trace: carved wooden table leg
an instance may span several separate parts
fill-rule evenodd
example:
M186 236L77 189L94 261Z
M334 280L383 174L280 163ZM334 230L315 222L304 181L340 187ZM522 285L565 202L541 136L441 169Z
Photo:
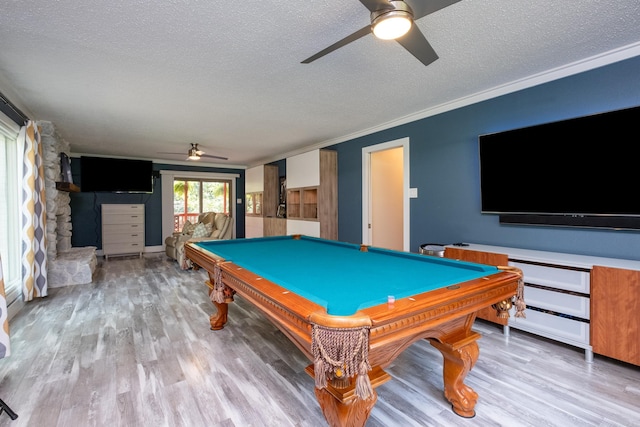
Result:
M227 321L228 309L228 303L233 302L234 298L235 290L222 283L220 289L222 292L224 302L217 302L214 293L216 292L215 279L214 275L210 272L208 272L210 280L205 283L209 287L208 294L210 299L217 309L217 313L210 316L210 325L212 330L219 330L223 328Z
M477 361L479 354L479 349L476 340L481 336L473 331L471 335L464 339L453 343L441 342L434 340L430 340L430 343L440 351L444 358L443 368L444 390L445 397L452 405L453 411L460 416L469 418L474 416L475 412L474 408L477 402L478 394L470 387L464 384L464 380Z
M371 411L377 400L377 394L374 389L373 395L370 398L365 400L355 397L343 401L336 398L328 391L324 389L315 388L315 393L326 420L331 427L361 427L365 425Z
M208 294L212 302L217 308L217 313L210 315L210 324L211 330L219 330L223 328L227 321L228 309L228 303L218 303L212 299L212 295L214 291L213 286L211 280L206 283L209 288Z
M377 400L377 395L375 388L391 379L391 376L378 366L375 366L369 373L369 377L373 390L373 394L367 399L361 399L355 395L355 380L351 379L349 383L346 387L336 387L330 383L323 389L315 388L315 392L319 405L330 427L360 427L364 426ZM313 379L315 377L313 365L309 365L305 370Z
M223 328L227 321L228 307L228 303L218 303L214 301L213 302L217 309L217 313L210 315L210 322L211 330L219 330Z

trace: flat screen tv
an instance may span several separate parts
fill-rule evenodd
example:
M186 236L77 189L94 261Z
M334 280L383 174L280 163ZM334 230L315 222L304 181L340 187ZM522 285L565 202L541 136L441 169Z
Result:
M627 109L479 136L481 212L511 215L547 215L571 217L640 217L640 198L637 193L640 182L640 157L636 154L640 137L640 107Z
M111 192L134 193L153 193L152 161L94 157L82 156L80 159L80 165L81 169L80 174L81 180L80 185L82 192Z

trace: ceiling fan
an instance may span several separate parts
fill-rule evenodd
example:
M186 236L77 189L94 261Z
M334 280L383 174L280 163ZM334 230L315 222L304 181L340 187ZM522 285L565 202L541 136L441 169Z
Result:
M372 32L379 38L394 39L426 66L438 59L438 55L415 24L416 20L458 2L459 0L409 0L405 1L383 0L358 0L371 12L371 25L366 26L314 55L302 61L303 64L308 64ZM396 23L405 28L403 35L394 34L385 36L379 35L381 29Z
M224 160L228 160L227 157L216 156L212 155L208 155L198 148L198 144L191 143L191 148L188 149L187 154L187 160L198 160L202 157L219 159ZM162 152L159 154L170 154L181 155L185 153L166 152Z

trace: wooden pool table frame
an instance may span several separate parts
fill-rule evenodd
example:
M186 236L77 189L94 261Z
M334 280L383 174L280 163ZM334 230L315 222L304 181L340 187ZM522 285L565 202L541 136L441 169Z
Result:
M203 268L210 274L207 284L211 298L215 280L214 273L219 266L222 282L227 288L227 299L222 303L212 300L218 311L209 317L212 331L222 329L227 322L228 304L236 293L254 305L300 349L313 362L311 330L313 322L327 327L344 328L369 325L369 362L372 368L368 375L375 392L369 399L361 399L355 395L355 379L351 379L348 385L329 384L326 388L315 388L315 394L326 419L331 426L364 426L377 399L375 388L392 378L383 370L412 343L425 338L443 354L444 393L454 412L462 417L474 417L478 394L463 382L479 357L477 340L481 335L471 329L478 310L512 298L516 293L522 274L519 270L507 267L490 276L397 300L392 306L384 304L364 309L351 316L329 316L323 307L193 244L187 243L185 247L186 255L195 265ZM313 377L313 363L305 369Z

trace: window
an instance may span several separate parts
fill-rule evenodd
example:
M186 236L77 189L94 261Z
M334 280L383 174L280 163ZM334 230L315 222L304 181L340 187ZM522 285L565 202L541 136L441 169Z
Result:
M20 171L21 159L17 139L19 127L0 112L0 166L0 214L0 252L2 256L2 265L7 303L9 305L19 297L20 293L21 272L20 265L20 248L19 195Z
M173 183L173 201L174 223L174 231L180 231L187 220L192 223L196 222L199 214L203 212L219 212L229 214L229 210L231 205L231 190L230 192L231 181L225 180L210 180L204 179L182 178L175 177Z

